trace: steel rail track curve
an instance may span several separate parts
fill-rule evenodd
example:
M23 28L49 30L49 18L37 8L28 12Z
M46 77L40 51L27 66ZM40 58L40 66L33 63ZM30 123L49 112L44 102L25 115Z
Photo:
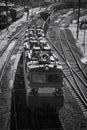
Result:
M81 83L82 81L82 83L87 89L87 84L81 79L80 75L76 73L76 72L72 67L68 61L67 62L66 57L63 50L63 46L61 45L60 45L62 50L63 56L61 53L58 49L59 48L56 48L54 44L50 41L50 43L55 50L57 51L58 55L60 55L60 56L65 62L68 67L68 69L69 69L75 83L77 87L76 89L73 84L72 82L71 84L71 82L67 76L65 72L64 71L64 75L71 87L71 89L70 89L75 97L79 105L80 106L83 113L86 118L87 116L87 99L83 92L79 86L78 81L76 78L77 77L78 78ZM68 48L70 49L71 53L72 54L79 69L85 78L86 79L87 79L87 75L86 74L83 70L83 69L80 65L77 59L77 56L76 58L71 48L73 47L69 45L72 45L68 43L70 42L67 40L67 36L65 35L66 38L66 39L64 38L62 37L60 37L64 40L68 41L67 42ZM60 21L59 26L61 23ZM86 10L85 12L87 12Z
M8 63L9 59L11 56L18 42L18 41L22 41L19 39L24 38L25 35L25 30L29 27L32 21L32 19L29 21L26 22L25 25L23 25L23 28L21 28L21 30L18 31L17 33L15 33L15 35L9 40L8 44L2 49L2 51L0 52L0 58L8 47L14 39L17 39L15 46L13 48L10 52L3 66L0 74L0 85L3 77L3 74L4 74L5 69ZM23 35L20 35L23 32ZM24 35L24 36L23 36Z
M83 70L80 64L81 63L79 63L77 58L72 50L71 46L69 45L72 45L68 43L70 43L67 39L67 37L64 29L63 31L66 38L67 44L67 45L69 48L77 64L77 65L82 73L87 80L87 75L86 74Z
M71 67L71 65L69 64L69 62L66 62L67 65L67 64L69 69L70 69L70 71L73 77L76 84L78 86L78 90L75 90L74 86L73 86L73 84L72 85L68 78L67 78L67 75L64 73L65 76L70 85L70 83L73 89L75 94L74 95L76 95L76 93L77 93L78 96L77 98L79 97L80 98L79 104L80 104L82 110L84 114L87 117L87 110L86 110L86 107L87 107L87 98L84 96L84 94L83 94L82 90L80 88L73 74L73 71L76 76L79 78L80 81L82 82L85 87L87 87L87 84L85 84L85 82L80 78L80 76L75 72L74 69ZM86 76L85 73L82 71L82 68L80 66L75 56L74 56L74 54L72 54L74 56L75 60L79 68L82 72L86 79ZM61 49L62 49L62 53L63 53L63 55L61 55L62 59L66 60L66 57L63 50L63 47L61 42ZM61 52L59 52L58 54L61 54ZM70 45L69 48L71 50ZM58 49L56 50L58 52ZM79 93L78 93L78 90L79 90ZM65 40L63 37L60 37L63 38ZM54 47L55 49L57 48ZM75 92L77 92L75 93ZM69 43L68 43L69 44ZM73 52L72 52L73 53ZM70 67L70 68L69 68Z
M60 46L61 46L62 52L66 60L67 58L64 53L65 53L64 46L62 41L62 39L68 43L66 44L67 48L69 48L71 54L71 53L75 61L78 69L79 68L79 71L81 72L85 79L87 79L87 76L86 73L83 71L83 69L78 61L77 57L75 56L74 52L72 50L71 44L69 44L69 41L67 40L67 36L66 36L66 39L63 38L60 34L60 38L59 39L60 39ZM87 88L87 83L84 82L79 75L79 74L77 74L77 72L75 72L75 70L73 69L73 67L71 67L72 70L76 76L79 78L80 81L83 83L83 84ZM55 31L56 34L57 35L57 32ZM70 62L69 63L70 64ZM63 30L64 31L64 30ZM72 66L72 65L71 65Z
M72 44L69 44L69 40L68 42L67 37L65 33L65 30L63 30L64 32L65 38L60 36L60 39L62 39L66 41L67 41L67 45L70 50L72 55L73 55L75 61L81 72L85 78L86 79L87 79L87 75L86 74L83 70L83 69L79 63L77 58L73 52L72 49ZM87 89L87 84L81 79L79 75L76 74L78 73L75 73L74 69L73 71L83 83ZM62 48L63 48L61 43L60 45L63 53L64 55L64 52ZM85 12L83 13L87 12L87 10L84 10L80 12L82 13ZM56 29L52 28L57 35L58 32L56 32ZM71 16L71 18L73 14L73 18L75 14L72 13ZM65 21L67 19L65 18L62 20ZM60 25L62 21L61 21L58 26L60 26ZM60 29L58 30L60 31ZM67 17L68 17L68 16L67 15ZM60 33L61 32L59 32L59 33ZM65 55L64 56L65 58Z
M62 53L61 55L61 53L56 46L50 39L51 38L47 38L49 41L51 45L62 59L66 64L71 74L76 85L77 89L75 88L73 84L67 76L65 72L63 70L64 74L64 75L67 80L74 91L77 96L78 94L78 96L82 103L84 107L84 109L86 110L87 107L87 99L79 86L78 82L77 81L75 76L74 75L73 70L71 66L68 61L66 61L65 57L64 57ZM87 115L86 116L87 113L86 112L86 111L84 112L86 113L85 115L86 117Z
M2 47L4 48L0 51L0 57L1 57L9 45L14 39L18 38L19 35L23 30L26 26L26 24L24 25L23 26L18 32L15 32L15 33L8 42L5 46L6 47Z
M18 36L19 35L18 39L17 39L16 43L12 49L11 50L8 56L7 57L7 58L2 68L0 76L0 83L1 83L5 70L6 67L11 56L14 50L21 38L23 38L25 35L25 31L26 25L22 30L21 32L20 30L20 34L19 32L16 36ZM22 31L23 31L24 30L23 34L21 35L20 35ZM8 44L10 44L13 39L11 39L10 43Z

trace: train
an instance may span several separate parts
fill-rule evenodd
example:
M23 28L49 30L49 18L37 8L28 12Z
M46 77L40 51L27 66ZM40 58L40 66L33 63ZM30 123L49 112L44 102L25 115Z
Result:
M5 3L0 3L0 29L4 28L5 27L10 24L10 23L23 16L24 12L24 8L20 7L20 8L15 7L13 4L8 4L8 5L7 7Z
M45 36L44 31L44 30L41 26L37 25L33 26L33 25L26 30L26 34L24 39L23 58L24 79L25 83L26 99L26 104L31 113L36 114L45 115L54 114L58 113L61 108L64 104L64 99L62 87L64 86L63 77L63 70L61 65L58 60L58 59L54 53L52 52L51 48L48 43L49 43Z

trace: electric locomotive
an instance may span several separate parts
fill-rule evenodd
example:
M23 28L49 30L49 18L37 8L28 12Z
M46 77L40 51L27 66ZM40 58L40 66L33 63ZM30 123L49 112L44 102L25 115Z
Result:
M51 114L55 114L59 112L64 103L64 98L62 89L63 85L63 72L61 64L58 61L57 57L53 54L51 49L46 40L45 38L46 43L45 44L41 42L37 39L38 35L36 35L36 39L31 40L29 36L29 34L26 36L28 36L24 42L23 60L24 68L24 78L25 82L26 98L26 103L31 112L35 114L40 114L44 115ZM35 30L33 28L32 35L37 34ZM35 41L36 40L36 42L32 42ZM31 46L32 44L32 48Z

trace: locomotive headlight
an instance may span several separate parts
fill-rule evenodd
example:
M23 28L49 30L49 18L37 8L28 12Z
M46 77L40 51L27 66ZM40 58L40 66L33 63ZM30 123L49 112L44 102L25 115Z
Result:
M33 88L30 93L32 95L37 96L38 92L38 88Z
M49 65L45 65L45 70L49 70Z
M34 91L37 92L38 92L38 88L35 88Z
M55 90L54 95L58 96L63 94L63 93L62 89L55 88Z
M58 92L59 91L58 88L55 88L55 92Z
M46 65L45 70L49 70L49 67L47 66Z

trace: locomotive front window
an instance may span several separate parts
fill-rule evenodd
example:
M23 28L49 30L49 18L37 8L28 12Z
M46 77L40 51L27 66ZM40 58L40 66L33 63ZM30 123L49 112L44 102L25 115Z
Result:
M56 82L58 82L56 83L61 82L61 77L58 76L60 75L55 74L52 74L48 75L48 82L52 83Z
M46 76L41 74L33 74L32 77L32 82L37 83L46 83Z

